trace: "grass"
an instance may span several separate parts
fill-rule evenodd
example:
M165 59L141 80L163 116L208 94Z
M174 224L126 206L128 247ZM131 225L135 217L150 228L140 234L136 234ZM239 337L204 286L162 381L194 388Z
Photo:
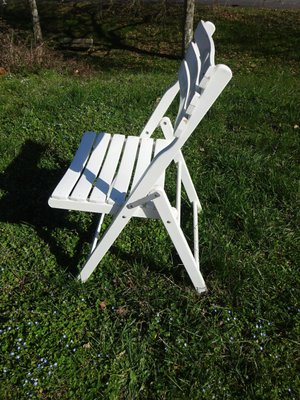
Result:
M204 209L200 227L201 268L209 289L208 294L197 295L161 224L155 221L135 221L127 227L88 282L82 285L74 279L86 259L95 222L93 215L49 209L47 200L73 155L83 131L91 129L138 134L165 87L175 79L179 61L170 57L148 54L112 46L108 55L93 54L94 73L88 78L52 70L0 76L0 281L2 289L0 295L1 324L0 331L0 399L210 399L299 399L299 243L298 185L299 173L299 49L296 44L299 13L203 7L198 9L198 15L216 22L217 61L227 63L233 70L234 78L187 144L185 154ZM160 27L155 21L133 25L122 33L124 42L138 48L142 29L157 29L156 45L159 50L163 31L176 38L175 23L179 13L175 10ZM179 54L179 37L166 49L167 55ZM184 227L189 233L190 223L186 206ZM168 18L173 19L168 29Z

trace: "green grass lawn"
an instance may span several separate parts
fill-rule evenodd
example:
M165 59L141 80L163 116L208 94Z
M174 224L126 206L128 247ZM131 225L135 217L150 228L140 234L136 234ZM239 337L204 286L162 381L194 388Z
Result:
M159 20L146 20L117 31L124 46L115 47L112 41L108 53L90 55L84 62L93 64L94 72L86 77L54 70L9 74L0 78L0 342L0 399L7 399L217 399L300 399L299 360L300 308L299 295L299 44L299 12L202 7L197 10L197 18L209 19L216 23L217 62L227 63L235 76L187 144L184 153L203 206L200 227L200 263L209 291L202 296L196 293L161 223L154 221L135 220L128 225L87 283L81 284L74 278L85 262L96 221L91 214L50 209L46 201L71 160L84 130L91 130L139 134L157 99L175 79L179 61L172 56L180 53L179 12ZM189 235L191 224L188 203L184 201L184 228ZM151 33L152 43L140 43L143 30ZM173 190L176 183L169 180L168 189Z

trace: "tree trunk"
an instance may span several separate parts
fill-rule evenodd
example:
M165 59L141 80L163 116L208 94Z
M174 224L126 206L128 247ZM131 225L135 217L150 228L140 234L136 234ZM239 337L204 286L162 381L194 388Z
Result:
M29 3L31 10L32 17L33 27L34 38L35 46L38 46L42 41L42 33L40 24L38 11L37 7L36 0L29 0Z
M183 56L187 48L193 37L193 24L194 18L195 0L184 0L184 22L183 35L182 50Z

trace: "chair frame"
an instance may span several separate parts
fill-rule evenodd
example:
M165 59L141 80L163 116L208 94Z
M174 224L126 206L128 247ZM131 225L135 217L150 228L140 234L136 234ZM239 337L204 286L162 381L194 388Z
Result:
M133 216L139 216L153 217L161 219L185 267L196 290L200 293L206 291L206 284L200 271L199 256L198 214L202 210L200 201L195 188L181 150L183 146L232 77L231 71L226 65L214 65L214 44L212 38L215 28L211 22L205 22L201 21L195 31L194 40L190 45L179 70L178 79L165 93L140 134L140 138L149 138L157 128L161 128L163 134L168 143L153 159L125 201L120 207L109 212L102 212L94 237L89 258L78 277L82 282L86 281L95 269L111 246ZM186 192L193 209L193 220L194 248L192 252L181 228L181 200L182 184ZM172 206L165 192L163 185L157 184L162 173L167 169L171 162L175 162L177 168L176 211ZM174 126L166 113L179 92L180 102L178 114ZM100 239L98 239L105 213L115 214L113 220ZM71 204L67 199L63 201L58 201L52 196L49 201L50 206L69 209ZM91 211L79 204L77 209Z

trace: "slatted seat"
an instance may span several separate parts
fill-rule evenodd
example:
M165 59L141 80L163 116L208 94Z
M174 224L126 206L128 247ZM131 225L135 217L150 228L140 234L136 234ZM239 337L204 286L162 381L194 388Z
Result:
M49 199L49 206L58 208L103 213L115 214L124 203L156 155L171 143L172 139L159 139L155 140L151 138L116 134L86 132L83 136L78 149L70 166ZM158 216L154 207L149 204L145 207L137 210L136 216L154 218ZM164 187L165 170L155 184Z
M202 292L207 289L200 270L199 259L198 214L201 210L200 201L181 151L185 143L232 77L232 73L226 65L214 65L214 44L212 38L215 28L211 22L201 21L198 25L194 37L179 68L178 79L165 93L139 136L128 136L117 134L87 132L83 135L80 145L70 166L50 197L49 203L51 207L92 212L101 214L91 249L91 253L78 278L83 282L87 280L132 217L159 218L163 223L197 291ZM185 190L193 210L194 251L191 250L181 228L181 199L182 185ZM177 167L176 207L172 206L164 189L165 171L173 161ZM179 93L179 109L174 124L167 115L168 109ZM98 237L105 214L114 214L113 220L100 239ZM153 140L151 136L157 127L161 129L164 139Z

